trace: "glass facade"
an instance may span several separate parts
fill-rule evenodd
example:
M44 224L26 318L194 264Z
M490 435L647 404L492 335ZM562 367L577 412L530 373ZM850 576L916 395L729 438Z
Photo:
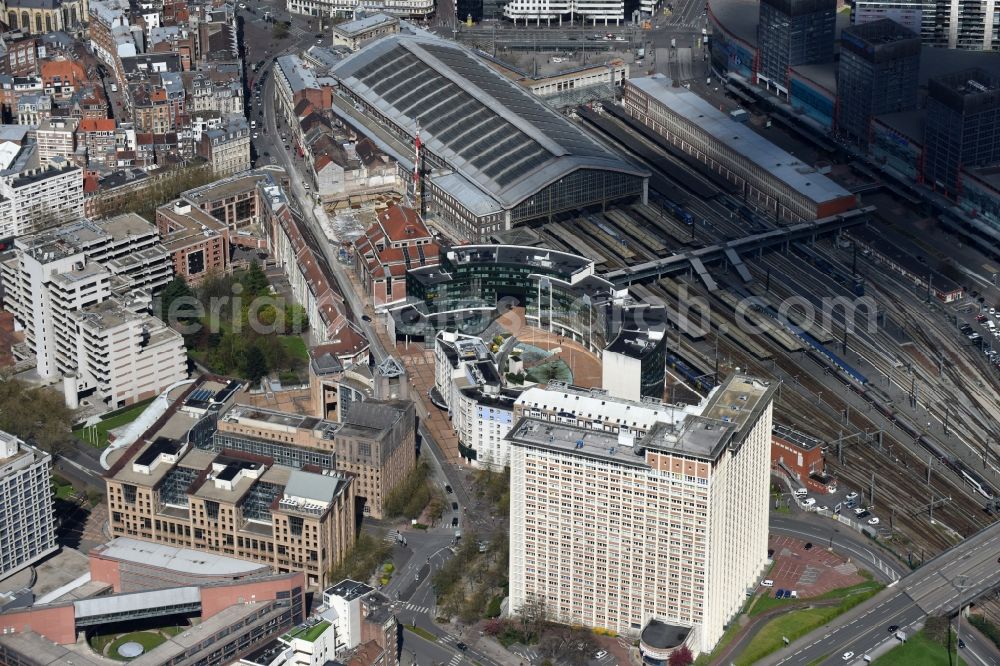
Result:
M165 476L159 491L160 503L185 506L189 504L187 492L191 485L199 474L199 470L176 466Z
M878 115L916 109L919 84L920 40L915 34L888 19L856 26L843 30L841 55L839 63L837 92L839 99L837 131L862 146L869 143L871 119Z
M511 213L511 223L516 223L549 216L556 213L585 207L631 196L641 196L643 189L643 177L612 171L601 171L590 169L580 169L556 181L514 207Z
M424 301L425 316L408 321L405 314L396 319L397 335L419 335L430 341L438 330L451 329L475 336L485 330L497 315L499 306L503 311L508 306L524 306L526 316L547 328L578 341L595 351L603 348L605 342L603 305L587 295L587 289L600 290L602 280L590 277L587 288L569 284L573 276L537 265L492 260L453 262L446 251L442 253L440 269L451 278L429 284L413 274L407 275L407 294Z
M970 69L930 80L928 89L925 141L925 156L924 173L927 184L953 198L957 198L960 191L960 169L988 165L1000 161L1000 81L981 69Z
M819 90L796 78L791 79L789 96L792 107L821 124L828 130L832 129L834 120L835 104L833 99Z
M921 148L899 133L886 126L876 122L873 126L872 138L869 149L870 155L878 162L894 170L914 182L918 182L920 175L920 162Z
M251 486L247 493L241 506L244 518L250 520L257 520L264 521L270 524L272 519L271 507L275 499L282 496L283 490L280 486L265 482L259 481Z
M643 357L641 364L641 377L640 392L642 396L662 400L664 396L666 357L666 339L664 336L650 352Z
M836 0L761 0L758 25L759 75L787 93L787 80L789 66L826 63L833 60L836 14Z
M299 447L285 443L281 443L225 432L216 432L208 446L198 447L217 452L225 448L247 453L266 456L274 459L276 464L297 468L309 464L316 465L324 469L335 469L335 453L331 451L323 451Z
M740 76L750 82L753 78L754 50L746 44L726 34L723 30L716 28L713 33L710 48L713 69L721 73L731 72Z

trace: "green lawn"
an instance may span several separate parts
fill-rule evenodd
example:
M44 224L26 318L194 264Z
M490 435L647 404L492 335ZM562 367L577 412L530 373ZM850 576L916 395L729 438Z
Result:
M136 419L155 398L151 398L113 413L100 421L95 428L78 428L72 431L78 438L89 443L101 449L108 444L108 431L127 425Z
M764 613L774 608L794 603L796 604L801 603L802 599L778 599L774 597L771 590L768 590L768 596L759 596L749 611L749 616L753 617Z
M287 335L289 336L280 336L280 340L283 346L290 357L299 359L304 363L308 363L310 359L308 353L304 340L299 336Z
M967 663L957 657L957 648L953 648L951 660L945 647L928 639L921 630L908 638L907 642L894 648L884 655L874 660L873 664L881 666L946 666L963 665Z
M323 621L315 625L302 629L296 629L282 636L285 640L300 639L309 642L314 642L327 628L331 626L331 622Z
M53 479L52 485L56 500L57 499L68 500L73 496L75 491L72 485L66 484L57 484Z
M793 641L835 618L874 595L883 587L874 581L866 581L853 586L831 591L822 595L816 599L842 599L839 605L797 610L783 614L765 624L758 632L735 662L737 666L750 665L783 647L783 637ZM772 608L784 601L771 598L767 605Z
M159 633L150 631L140 631L122 635L113 642L108 649L107 654L110 658L125 662L126 659L120 656L117 651L119 647L125 643L132 641L136 642L142 645L145 651L148 652L165 642L166 638Z

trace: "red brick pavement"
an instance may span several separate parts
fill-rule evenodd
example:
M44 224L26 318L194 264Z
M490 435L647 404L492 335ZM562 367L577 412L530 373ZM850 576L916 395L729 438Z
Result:
M808 598L820 595L828 591L861 583L865 580L859 573L856 565L848 562L840 555L827 551L824 543L814 543L810 550L804 549L807 542L787 536L769 535L769 548L774 550L774 565L768 577L774 581L774 589L796 590L800 598Z

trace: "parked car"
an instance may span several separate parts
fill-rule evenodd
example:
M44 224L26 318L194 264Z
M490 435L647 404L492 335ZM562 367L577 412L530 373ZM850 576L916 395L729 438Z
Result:
M849 501L854 500L858 497L858 493L854 491L853 491L847 495L846 498Z
M773 587L773 580L769 579L765 579L761 581L760 585L763 587Z
M816 500L813 498L808 498L802 501L803 508L804 507L811 507L816 504Z
M807 551L811 550L813 548L813 544L810 542L808 542L804 545L804 549Z
M599 650L599 651L595 653L594 658L597 659L602 659L608 655L608 652L605 650Z
M880 520L878 517L872 517L872 518L868 520L868 524L874 526L879 524Z

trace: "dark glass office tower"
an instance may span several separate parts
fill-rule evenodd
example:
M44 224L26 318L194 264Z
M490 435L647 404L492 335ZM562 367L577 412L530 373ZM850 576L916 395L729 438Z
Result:
M838 102L837 131L863 147L868 143L871 119L880 114L911 110L917 107L921 42L919 36L891 19L883 19L869 23L851 26L842 31L837 90Z
M761 0L758 27L758 43L760 58L758 77L787 94L788 84L788 68L795 65L827 63L833 60L836 14L836 0Z
M962 168L991 165L1000 162L1000 79L980 68L973 68L931 79L928 88L924 157L924 175L926 183L954 199L960 192L959 174Z

